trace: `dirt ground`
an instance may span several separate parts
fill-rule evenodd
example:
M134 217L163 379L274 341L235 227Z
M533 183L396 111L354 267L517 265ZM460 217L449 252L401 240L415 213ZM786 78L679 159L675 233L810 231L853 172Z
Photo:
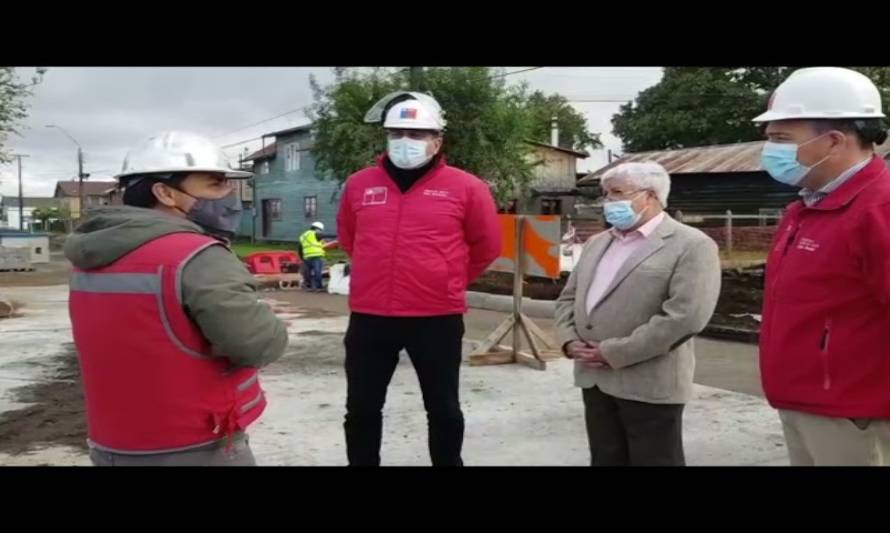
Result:
M51 262L47 264L34 264L35 270L31 272L8 272L0 271L0 293L3 287L31 287L64 284L68 282L70 269L70 264L59 254L53 253Z
M28 273L0 273L0 285L11 298L25 303L20 318L0 320L0 464L41 465L86 465L86 432L78 369L71 341L66 302L69 265L56 252L53 262ZM288 322L292 341L284 358L263 370L264 386L272 399L268 412L252 431L252 445L262 464L342 464L345 457L341 432L343 401L342 337L347 323L346 298L298 291L263 291L261 296L272 300L279 316ZM586 464L583 417L575 389L571 386L571 364L560 360L542 373L511 365L496 367L466 367L461 389L468 420L467 443L468 464ZM690 464L782 464L784 451L775 421L764 405L756 371L756 349L747 345L699 339L696 383L703 384L690 408L689 434ZM384 445L387 464L426 464L425 427L419 391L410 363L402 361L390 389ZM724 315L747 312L762 290L756 274L730 272L721 303ZM467 353L506 316L493 311L471 310L467 317ZM555 298L562 284L542 279L527 292L540 299ZM510 274L488 274L480 282L508 294L513 290ZM708 419L718 404L729 411L719 422ZM548 320L535 320L545 331L553 325ZM505 449L505 443L522 443Z
M763 269L761 264L753 267L725 269L723 273L721 295L710 325L752 333L755 338L761 324L755 317L761 314L763 291ZM529 277L524 280L524 295L532 299L551 300L557 299L564 286L568 276L565 274L558 280ZM497 272L487 272L468 288L469 290L504 295L513 295L513 274Z
M65 306L66 286L9 288L10 295L27 303L23 317L0 321L0 465L89 465L84 443L82 400L71 350L70 327ZM342 426L345 395L342 338L347 324L342 297L294 292L265 293L279 316L289 324L290 344L283 358L262 370L262 381L271 403L263 417L251 428L251 445L261 465L343 465L345 460ZM587 465L588 459L580 394L573 386L571 361L553 361L543 373L516 365L462 368L461 396L467 422L465 458L468 465ZM695 400L690 404L683 424L689 465L778 465L787 462L777 417L760 397L707 386L697 386ZM403 358L390 386L385 415L383 454L385 465L429 465L426 444L426 421L416 377L407 358ZM738 365L751 366L752 347L745 345L706 341L699 351L706 353L719 352L722 380L741 379ZM467 355L473 351L480 334L502 318L496 313L474 310L468 318ZM728 387L748 385L726 381Z
M86 451L86 424L84 412L84 402L80 380L77 359L73 346L69 344L65 352L53 358L50 363L58 369L50 379L31 382L11 391L17 401L26 405L20 409L0 412L0 453L18 454L34 450L42 446L53 445L71 446Z

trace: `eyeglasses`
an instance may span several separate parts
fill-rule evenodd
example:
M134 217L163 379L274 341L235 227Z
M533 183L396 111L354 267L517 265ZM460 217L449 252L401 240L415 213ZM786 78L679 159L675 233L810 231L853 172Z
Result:
M399 139L403 137L407 137L414 140L425 140L437 136L439 133L426 130L405 129L407 130L387 130L386 133L388 139Z
M604 196L605 200L612 201L618 201L622 200L633 199L638 193L647 191L649 189L638 189L636 190L627 192L615 193L609 193Z

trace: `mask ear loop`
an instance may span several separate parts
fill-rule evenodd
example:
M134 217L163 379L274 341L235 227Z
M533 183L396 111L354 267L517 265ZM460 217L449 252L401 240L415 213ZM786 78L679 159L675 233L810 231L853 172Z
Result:
M831 130L815 137L798 145L798 156L799 154L799 147L803 146L812 142L831 133L838 130ZM807 167L811 170L821 164L825 161L831 156L831 151L828 154L816 163ZM799 160L798 159L798 163L802 165ZM841 133L843 136L843 132L838 132Z

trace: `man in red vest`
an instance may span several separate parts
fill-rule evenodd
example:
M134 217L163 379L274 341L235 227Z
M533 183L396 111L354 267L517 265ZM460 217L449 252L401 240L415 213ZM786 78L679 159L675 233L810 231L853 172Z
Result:
M238 228L241 207L229 180L250 177L250 173L232 170L223 152L206 138L185 132L168 132L150 138L128 153L119 176L125 206L97 208L65 243L65 255L73 264L69 307L84 389L91 461L97 466L247 466L256 464L244 430L263 413L266 403L256 370L280 358L287 344L287 329L268 306L258 301L253 279L220 236L232 236Z

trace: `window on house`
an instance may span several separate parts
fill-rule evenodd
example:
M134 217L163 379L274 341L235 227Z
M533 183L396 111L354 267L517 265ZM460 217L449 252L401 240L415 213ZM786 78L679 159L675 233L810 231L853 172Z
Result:
M562 202L560 199L550 198L542 198L541 201L541 214L546 215L557 215L562 214Z
M304 211L306 219L315 219L317 216L317 196L304 196Z
M272 220L281 220L282 201L279 199L271 199L267 201L269 218Z
M300 143L292 143L285 146L285 171L298 171L301 167L301 158Z
M259 174L268 174L270 171L270 165L268 160L267 160L260 162L259 170Z

